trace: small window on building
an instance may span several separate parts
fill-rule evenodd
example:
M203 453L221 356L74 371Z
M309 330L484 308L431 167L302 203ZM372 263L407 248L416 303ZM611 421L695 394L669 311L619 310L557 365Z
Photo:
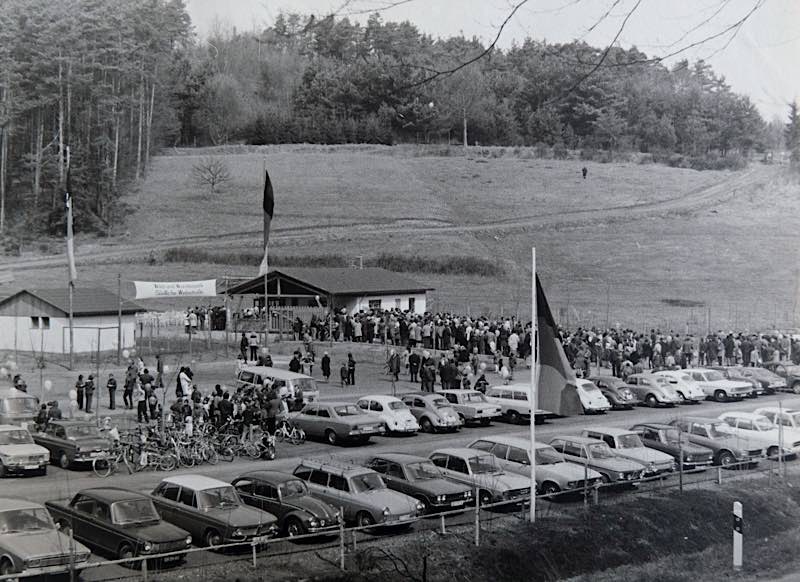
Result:
M374 310L382 309L381 308L381 300L379 299L373 299L375 300L370 300L368 301L368 305L369 309Z
M415 298L412 297L408 299L408 311L414 313L415 311Z
M30 325L31 329L39 329L39 318L37 317L32 316L31 318L30 316Z
M48 330L50 329L50 321L49 317L42 317L40 318L41 322L41 329Z
M400 298L396 298L395 301L395 308L399 310L401 309L401 300Z

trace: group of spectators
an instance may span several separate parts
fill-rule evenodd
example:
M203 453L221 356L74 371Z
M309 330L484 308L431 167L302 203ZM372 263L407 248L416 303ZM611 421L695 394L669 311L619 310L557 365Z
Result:
M219 306L196 306L193 308L188 308L184 314L184 326L186 334L209 330L213 331L226 329L226 324L227 316L225 307Z

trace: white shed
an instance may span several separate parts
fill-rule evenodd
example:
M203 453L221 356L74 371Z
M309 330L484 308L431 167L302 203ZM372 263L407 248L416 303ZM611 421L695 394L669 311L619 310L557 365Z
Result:
M64 354L69 353L69 289L24 289L0 300L0 350L13 350ZM74 352L95 352L98 348L98 329L101 351L117 350L118 310L121 302L116 294L102 288L75 287L73 294L73 322ZM134 346L136 325L135 314L147 309L126 299L121 299L122 314L121 323L123 348Z

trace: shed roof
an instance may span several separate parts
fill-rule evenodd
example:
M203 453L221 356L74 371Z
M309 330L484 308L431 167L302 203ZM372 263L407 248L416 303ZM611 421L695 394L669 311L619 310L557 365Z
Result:
M119 299L117 295L103 288L95 287L76 287L73 291L73 316L88 316L117 314L119 306ZM69 311L69 291L66 287L62 289L24 289L7 297L0 299L0 306L24 294L32 296L48 304L67 315ZM148 310L135 302L122 298L122 314L127 315L146 311Z
M356 269L352 268L282 268L269 271L268 280L278 277L284 277L315 289L324 295L353 295L424 292L432 289L407 276L379 268ZM232 287L228 290L228 294L264 294L264 278L259 276Z

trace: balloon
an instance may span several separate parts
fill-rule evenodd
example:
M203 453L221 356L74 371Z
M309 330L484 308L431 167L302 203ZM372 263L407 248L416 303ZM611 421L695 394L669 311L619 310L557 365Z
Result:
M69 404L70 409L75 410L78 408L78 402L75 400L71 400Z
M266 354L265 355L269 353L269 349L267 347L263 347L261 350L262 354Z
M69 397L71 401L77 401L77 391L74 389L73 389L69 391Z
M13 360L8 362L8 366L11 371L16 371L17 369L17 363Z
M170 370L170 366L168 365L164 365L163 367L163 371L166 375L167 372L168 374Z
M194 365L196 362L196 360L192 359L190 363L192 364L190 365Z
M10 374L8 374L8 370L5 368L0 368L0 377L6 377Z
M131 356L135 356L136 354L136 349L134 348L130 350L130 354Z
M484 371L486 370L487 366L485 362L481 362L479 365L479 370Z
M126 349L122 351L122 356L127 359L128 357L129 359L130 354L129 350Z
M53 384L51 380L46 380L44 383L44 387L47 392L51 391L52 389Z

